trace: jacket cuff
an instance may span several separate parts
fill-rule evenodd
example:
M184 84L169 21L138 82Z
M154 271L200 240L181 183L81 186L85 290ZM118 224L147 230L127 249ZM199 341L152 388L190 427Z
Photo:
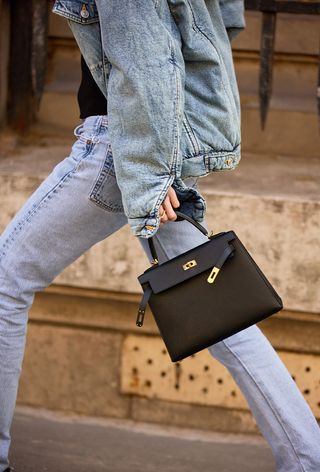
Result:
M203 221L206 210L206 204L205 200L198 190L193 187L189 187L179 178L177 178L172 185L177 195L180 205L177 209L191 218L199 222L199 223ZM128 222L132 231L135 236L145 238L149 238L154 236L158 230L160 225L160 218L158 213L152 212L149 216L138 218L128 218Z

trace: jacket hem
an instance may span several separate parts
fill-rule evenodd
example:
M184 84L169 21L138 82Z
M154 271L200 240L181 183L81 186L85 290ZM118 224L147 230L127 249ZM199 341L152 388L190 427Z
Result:
M82 14L77 14L73 12L70 11L70 12L66 10L65 6L59 7L59 5L57 1L53 6L52 11L53 13L61 16L67 19L67 20L71 20L79 24L85 25L99 22L99 18L97 14L92 16L90 14L88 18L85 18L80 15Z
M182 167L181 176L182 179L193 177L198 177L205 176L213 172L225 170L235 170L241 159L241 144L239 144L231 151L223 151L219 152L211 151L207 152L188 158L184 158Z

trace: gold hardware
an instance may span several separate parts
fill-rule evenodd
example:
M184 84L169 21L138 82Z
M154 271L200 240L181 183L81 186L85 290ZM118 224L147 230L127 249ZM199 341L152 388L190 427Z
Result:
M196 260L192 260L184 264L182 265L184 266L182 266L184 270L187 270L197 265L197 264Z
M213 283L215 280L220 270L219 268L215 267L214 266L208 278L207 279L208 283Z
M209 235L208 236L209 239L213 238L214 234L213 230L211 230Z
M87 19L90 15L87 9L87 8L86 4L83 4L81 10L80 14L82 18Z
M149 230L153 230L155 227L156 226L150 225L145 225L146 229Z
M158 263L158 259L153 259L155 260L152 260L151 264L153 265L157 265Z

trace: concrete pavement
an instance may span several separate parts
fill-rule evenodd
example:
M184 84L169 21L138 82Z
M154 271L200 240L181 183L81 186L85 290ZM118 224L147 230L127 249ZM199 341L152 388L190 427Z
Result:
M262 438L254 436L224 434L168 427L122 420L103 420L80 417L70 417L37 410L18 408L13 427L13 441L11 451L12 465L16 472L103 472L239 472L275 472L273 459L268 446Z

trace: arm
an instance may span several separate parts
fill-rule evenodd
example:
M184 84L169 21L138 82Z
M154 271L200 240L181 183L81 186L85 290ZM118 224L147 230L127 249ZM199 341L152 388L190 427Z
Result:
M160 206L181 167L181 156L179 150L179 139L181 131L181 116L184 105L184 68L180 48L176 47L172 36L159 16L152 1L138 0L96 0L99 15L103 47L105 53L112 65L108 83L108 109L110 138L118 183L122 194L124 208L133 232L137 235L147 236L146 226L153 231L159 222L157 218ZM180 66L176 64L178 58Z

